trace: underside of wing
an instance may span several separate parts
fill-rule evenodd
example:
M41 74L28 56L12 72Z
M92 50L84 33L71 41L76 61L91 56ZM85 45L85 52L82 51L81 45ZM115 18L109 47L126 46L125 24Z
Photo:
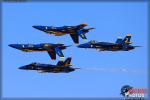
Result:
M61 32L57 32L56 31L55 36L61 36L66 34Z
M52 30L48 30L50 31L45 31L46 33L53 34L56 36L61 36L66 34L66 33L58 31L54 30L56 31Z
M74 42L74 43L79 44L79 36L76 34L70 34L71 37Z
M52 60L56 60L56 53L53 49L52 51L47 51Z

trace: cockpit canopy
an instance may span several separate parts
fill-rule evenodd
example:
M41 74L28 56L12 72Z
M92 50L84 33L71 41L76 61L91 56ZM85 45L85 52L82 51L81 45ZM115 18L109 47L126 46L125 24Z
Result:
M33 62L29 65L34 66L38 65L38 63L34 62Z
M95 40L92 40L88 42L94 44L97 43L99 42Z

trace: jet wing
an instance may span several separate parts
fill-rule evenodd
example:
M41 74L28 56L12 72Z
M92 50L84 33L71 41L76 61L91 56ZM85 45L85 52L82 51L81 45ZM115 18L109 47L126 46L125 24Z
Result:
M52 60L55 60L56 58L56 53L53 49L52 51L47 51Z
M74 42L74 43L79 44L79 36L76 34L70 34L71 37Z
M51 31L45 31L46 33L53 34L56 36L60 36L65 35L65 33L58 31L54 30L56 31L53 30L49 30Z

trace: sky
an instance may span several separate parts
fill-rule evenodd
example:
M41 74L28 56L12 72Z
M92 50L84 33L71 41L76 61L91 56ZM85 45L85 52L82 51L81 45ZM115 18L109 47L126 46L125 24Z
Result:
M145 2L103 2L36 2L28 2L26 3L3 3L2 5L3 9L2 14L2 79L3 92L1 96L6 97L74 97L121 97L120 92L121 87L125 85L130 85L136 88L147 88L148 82L147 72L148 66L148 24L148 17L147 12L148 4ZM115 42L118 36L125 37L129 32L133 35L131 40L134 45L142 46L141 48L137 48L131 51L107 52L99 52L93 49L89 49L77 48L73 42L69 35L58 37L46 34L45 33L35 29L31 26L36 25L61 26L68 25L77 25L81 23L87 23L89 26L86 27L93 27L97 28L86 34L88 41L93 40L109 42ZM35 44L44 43L63 43L67 45L72 45L72 46L63 51L65 58L72 57L72 61L73 67L79 67L82 69L69 73L61 73L57 74L53 73L39 73L35 71L31 71L19 70L18 67L34 62L54 64L58 62L59 58L57 55L57 60L52 61L46 52L38 52L26 53L10 47L8 45L14 43L24 43L22 44L31 43ZM85 41L80 38L80 43L85 43Z

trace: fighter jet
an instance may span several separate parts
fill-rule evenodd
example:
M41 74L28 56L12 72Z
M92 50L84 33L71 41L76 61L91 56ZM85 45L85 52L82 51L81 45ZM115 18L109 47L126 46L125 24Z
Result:
M69 63L71 62L71 57L69 57L64 61L60 61L56 64L58 65L44 64L36 63L36 62L20 67L19 68L19 69L26 70L35 70L41 73L47 73L45 72L50 73L68 73L76 70L77 69L81 69L79 68L73 68L69 66L73 66Z
M48 52L48 53L52 60L55 60L56 58L56 53L60 58L64 58L64 56L62 52L62 50L66 49L66 48L70 46L65 46L65 45L60 43L56 44L48 43L42 43L40 44L10 44L9 46L14 48L17 49L21 50L25 52L32 52L39 51L37 52L41 51L45 51Z
M45 32L49 34L52 34L56 36L61 36L66 34L70 34L71 37L74 42L74 43L78 44L79 42L79 36L83 39L87 40L85 39L87 39L85 35L85 34L89 32L89 30L96 29L94 28L83 28L87 26L87 24L83 24L82 22L82 24L74 26L64 26L60 27L46 26L32 26L35 28L41 31Z
M131 36L131 34L127 34L127 35L123 40L120 36L116 41L116 43L104 42L100 42L92 40L94 41L90 41L86 43L78 45L79 48L91 48L95 49L99 51L128 51L136 48L137 47L142 47L140 46L133 46L129 44L133 44L130 42Z

